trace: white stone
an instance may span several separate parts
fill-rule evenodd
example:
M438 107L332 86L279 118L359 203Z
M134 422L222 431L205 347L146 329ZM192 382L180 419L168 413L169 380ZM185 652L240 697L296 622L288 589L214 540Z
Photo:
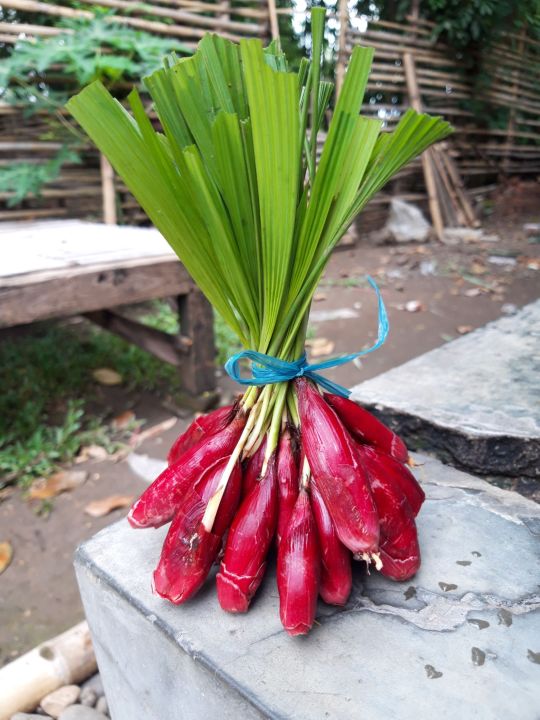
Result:
M96 692L92 688L88 687L83 689L82 687L79 699L79 704L90 707L94 707L98 698Z
M80 705L72 705L65 710L60 716L59 720L106 720L106 716L104 715L96 709ZM134 715L131 720L138 720ZM143 716L139 716L141 720L143 720Z
M101 674L97 673L96 674L87 679L81 686L81 693L87 689L91 690L97 695L95 696L101 697L104 693L100 675Z
M61 687L45 696L41 701L40 705L44 712L57 719L64 709L77 702L80 694L80 688L76 685L68 685Z
M152 594L150 580L167 529L134 532L124 520L103 530L79 549L75 567L113 720L283 719L398 720L469 720L537 720L540 703L539 671L540 601L537 584L540 529L540 507L518 495L499 489L426 457L414 456L423 465L415 469L428 495L417 521L424 562L417 576L406 583L394 583L373 572L369 577L356 565L353 594L345 609L319 605L316 627L306 638L289 638L281 628L275 579L271 571L247 615L229 615L220 610L212 581L195 598L184 606L175 607Z
M97 710L105 715L108 715L109 711L107 700L103 695L102 697L100 697L96 705L96 710Z
M388 219L384 228L396 242L408 242L413 241L422 242L427 240L431 227L419 208L398 198L395 197L390 200L390 211Z

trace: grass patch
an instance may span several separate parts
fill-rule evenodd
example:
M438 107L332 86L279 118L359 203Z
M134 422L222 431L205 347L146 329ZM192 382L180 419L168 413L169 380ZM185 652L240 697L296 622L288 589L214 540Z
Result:
M116 336L85 323L50 324L39 327L33 334L1 342L0 350L0 487L12 481L27 487L36 477L49 475L61 464L73 460L82 446L90 444L102 445L111 453L126 438L113 429L109 422L110 409L102 387L97 384L92 375L93 370L102 367L112 368L122 376L125 392L146 391L162 396L173 395L181 389L178 370ZM167 332L178 332L178 315L166 300L148 303L140 321ZM218 350L217 362L221 362L238 349L235 337L218 319L215 327Z

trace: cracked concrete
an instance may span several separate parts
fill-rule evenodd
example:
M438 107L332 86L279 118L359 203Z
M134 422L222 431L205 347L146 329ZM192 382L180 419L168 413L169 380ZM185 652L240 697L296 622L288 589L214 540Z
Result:
M270 572L247 615L231 616L220 611L211 580L193 601L176 608L151 594L150 579L166 530L134 531L123 521L102 531L79 550L76 565L80 586L114 720L197 720L201 717L237 718L354 719L380 720L399 715L400 720L475 718L479 720L536 720L540 699L539 667L540 607L538 572L540 507L516 494L504 491L429 458L416 456L421 465L415 470L428 495L418 522L424 564L416 577L404 583L392 583L376 573L368 575L356 564L353 594L343 610L319 604L318 623L308 637L290 639L280 626L274 574Z

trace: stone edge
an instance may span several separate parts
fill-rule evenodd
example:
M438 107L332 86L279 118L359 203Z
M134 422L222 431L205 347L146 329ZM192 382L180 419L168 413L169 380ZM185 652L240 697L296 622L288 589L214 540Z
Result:
M92 538L78 546L74 554L74 565L91 572L93 576L105 584L129 604L146 617L152 615L155 619L151 626L157 628L170 642L179 647L196 662L200 662L204 669L208 671L228 688L236 692L242 700L246 701L265 717L271 720L282 720L281 716L277 714L266 705L258 700L248 689L225 672L217 665L203 652L193 650L188 643L178 637L169 624L164 621L138 599L127 594L122 586L96 564L89 556L86 551L86 546L94 540ZM95 537L112 527L108 526L99 532ZM92 630L89 622L91 635Z
M534 479L540 477L540 439L513 435L485 435L449 427L417 414L411 414L399 409L390 407L381 402L373 403L364 400L356 394L352 398L361 402L363 406L401 435L417 452L430 451L437 453L437 457L441 462L454 464L465 472L512 477L528 476Z

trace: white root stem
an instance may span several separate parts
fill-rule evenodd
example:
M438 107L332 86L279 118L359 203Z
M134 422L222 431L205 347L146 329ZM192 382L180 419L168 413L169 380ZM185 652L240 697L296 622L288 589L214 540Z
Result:
M259 415L260 408L259 403L263 396L261 395L251 411L241 436L229 459L221 477L219 484L215 492L210 499L203 515L202 522L207 532L211 532L220 503L235 465L238 460L239 460L245 444Z
M375 566L376 570L380 570L382 568L383 564L379 553L369 553L365 552L360 555L354 555L355 559L363 560L367 563L368 569L368 575L369 573L369 567L372 562Z
M305 490L308 486L310 481L311 472L307 457L304 457L300 480L300 487Z
M266 416L271 397L270 386L266 385L261 395L262 405L255 425L246 442L244 449L244 454L249 455L257 441L260 438L262 429Z

